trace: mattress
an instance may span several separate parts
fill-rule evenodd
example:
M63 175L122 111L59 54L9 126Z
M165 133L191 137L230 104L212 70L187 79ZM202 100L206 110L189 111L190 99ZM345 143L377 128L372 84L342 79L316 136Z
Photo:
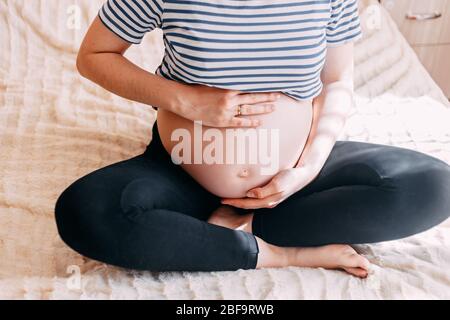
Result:
M96 169L142 153L150 141L155 112L148 106L122 99L109 93L79 76L74 68L77 49L89 22L95 15L102 1L47 0L0 0L0 198L0 298L25 299L399 299L450 298L450 220L422 234L401 240L357 247L372 263L368 279L357 279L339 271L295 267L229 272L159 273L124 270L87 259L70 250L58 237L53 214L54 204L59 194L74 180ZM340 139L389 144L425 152L450 163L450 112L448 100L427 73L384 9L374 6L362 14L364 37L355 46L355 104ZM142 45L133 47L127 54L130 59L148 70L155 70L161 60L164 50L160 29L147 35Z

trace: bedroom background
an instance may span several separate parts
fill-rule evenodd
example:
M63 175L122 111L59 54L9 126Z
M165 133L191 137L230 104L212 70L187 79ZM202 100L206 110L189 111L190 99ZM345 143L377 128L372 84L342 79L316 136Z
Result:
M79 76L75 67L76 54L87 27L104 0L0 0L0 298L30 299L401 299L450 298L450 221L422 234L398 241L358 247L372 262L371 275L363 281L337 271L298 268L268 269L253 271L199 273L158 273L123 270L83 258L64 245L57 235L53 214L54 204L59 193L75 179L101 167L133 156L144 150L150 140L155 114L150 107L114 96ZM436 5L441 10L442 38L425 34L420 38L432 41L425 43L413 42L415 33L399 22L404 18L404 1L417 2L412 0L372 1L359 1L364 37L355 46L355 105L340 139L389 144L425 152L450 163L450 121L449 84L449 56L433 49L438 46L448 49L445 30L450 30L450 0L427 1L427 6ZM147 70L155 70L161 60L164 49L159 29L147 35L142 45L132 47L126 56ZM435 21L426 19L419 30ZM427 68L420 61L417 52Z

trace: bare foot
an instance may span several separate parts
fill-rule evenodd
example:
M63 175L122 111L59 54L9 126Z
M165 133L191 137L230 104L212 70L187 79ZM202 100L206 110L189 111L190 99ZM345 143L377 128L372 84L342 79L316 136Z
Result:
M223 205L216 209L212 214L208 220L208 224L209 223L236 230L241 230L252 234L252 222L253 214L241 215L237 214L232 206Z
M293 266L317 268L320 267L327 269L341 269L352 275L362 278L367 277L370 265L370 262L364 257L356 252L351 246L347 245L336 244L317 247L308 247L304 248L294 247L284 248L271 245L258 238L257 239L260 249L260 253L257 267L263 267L264 264L269 267L278 266ZM280 263L285 265L279 265Z
M336 244L317 247L280 247L269 244L258 237L256 237L260 251L258 257L257 268L295 266L316 268L321 267L327 269L341 269L352 275L362 278L367 277L370 263L366 258L360 255L349 245ZM247 232L252 233L252 228L253 214L243 215L237 214L233 207L224 205L214 211L208 220L209 223L236 230L241 230Z
M298 249L297 256L297 261L308 264L309 267L322 267L328 269L342 269L349 273L358 277L365 278L368 274L370 263L366 258L359 254L349 245L334 244L315 248L304 248Z

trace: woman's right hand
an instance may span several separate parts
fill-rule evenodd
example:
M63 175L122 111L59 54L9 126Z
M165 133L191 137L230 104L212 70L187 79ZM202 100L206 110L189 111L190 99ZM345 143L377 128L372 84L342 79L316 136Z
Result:
M96 17L84 40L77 57L77 67L81 75L98 84L109 91L127 99L168 110L180 116L193 121L202 121L204 125L215 127L254 127L259 125L258 121L248 116L272 112L273 103L276 99L276 93L245 93L238 91L221 89L199 84L192 85L166 79L142 69L128 60L123 55L131 44L113 33L101 22L100 18ZM241 110L243 117L237 116L239 105L242 105Z
M171 111L185 118L195 121L202 121L202 124L211 127L256 127L260 125L260 121L249 117L240 117L271 113L275 110L275 106L274 102L280 97L280 93L276 92L266 93L248 93L240 91L217 88L198 84L182 84L173 96L172 106ZM241 116L238 115L240 105Z

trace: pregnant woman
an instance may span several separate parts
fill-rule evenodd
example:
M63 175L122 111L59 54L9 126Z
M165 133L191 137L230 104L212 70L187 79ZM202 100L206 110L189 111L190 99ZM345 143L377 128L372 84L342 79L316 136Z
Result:
M444 221L450 214L450 168L444 162L416 151L384 145L336 140L344 126L346 116L352 103L353 43L361 34L356 0L293 1L249 0L203 0L189 1L167 0L109 0L103 6L88 32L80 49L77 66L82 75L117 95L155 107L158 111L151 142L143 154L97 170L71 184L59 197L55 207L57 225L61 238L73 249L87 257L126 268L156 271L212 271L294 266L341 269L360 278L368 275L369 261L349 245L398 239L421 232ZM127 60L123 54L131 45L140 43L144 35L155 28L161 28L164 34L165 56L155 74L147 72Z

